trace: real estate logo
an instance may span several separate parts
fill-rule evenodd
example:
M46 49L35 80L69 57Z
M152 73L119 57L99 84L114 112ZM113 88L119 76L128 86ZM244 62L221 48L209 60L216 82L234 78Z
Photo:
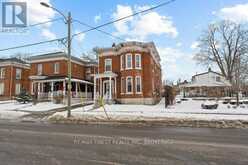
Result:
M1 32L10 33L23 33L27 30L25 29L27 26L27 6L26 2L2 2L2 27Z

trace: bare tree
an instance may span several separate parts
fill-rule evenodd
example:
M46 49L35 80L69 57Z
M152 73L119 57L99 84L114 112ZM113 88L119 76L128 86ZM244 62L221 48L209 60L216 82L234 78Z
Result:
M235 69L237 69L237 61L240 61L240 64L245 64L244 61L247 61L248 45L248 30L245 25L241 24L237 24L233 22L227 21L222 21L217 23L209 25L208 30L203 32L203 33L199 40L199 53L196 54L195 59L201 64L209 66L209 65L213 64L218 66L222 74L232 83L235 77ZM246 67L239 66L245 70L248 68ZM246 72L241 72L244 73Z
M248 70L247 66L248 58L247 53L248 55L248 30L244 24L238 24L233 22L227 21L222 21L217 23L209 25L208 30L203 32L203 33L199 40L199 52L195 55L195 59L196 59L198 63L207 66L212 65L217 65L221 72L230 82L237 93L237 101L238 99L238 93L240 90L240 82L246 80L248 76Z

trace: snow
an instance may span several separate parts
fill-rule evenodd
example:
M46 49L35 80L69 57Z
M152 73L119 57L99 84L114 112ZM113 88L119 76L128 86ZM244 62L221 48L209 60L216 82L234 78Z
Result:
M0 112L0 119L17 119L23 116L28 114L29 113L23 112L10 111L6 111L2 110Z
M186 119L210 120L248 120L248 105L244 108L228 108L228 105L219 102L219 107L215 110L211 110L201 109L201 105L204 101L191 100L187 101L183 101L182 103L171 106L165 109L163 99L160 104L154 105L122 105L118 104L110 105L104 105L108 115L111 119L120 120L135 120L139 119L143 120L150 119L163 119L167 118ZM78 108L72 111L72 116L77 118L90 119L107 119L103 108L93 109L93 106L88 106L83 108ZM65 117L67 112L58 112L52 116L61 116Z
M0 105L0 112L5 111L26 111L35 112L48 111L53 109L65 107L65 105L61 104L55 104L51 102L47 102L39 103L35 105L31 104L33 103L23 104L19 103L15 101L10 101L2 102L1 100Z

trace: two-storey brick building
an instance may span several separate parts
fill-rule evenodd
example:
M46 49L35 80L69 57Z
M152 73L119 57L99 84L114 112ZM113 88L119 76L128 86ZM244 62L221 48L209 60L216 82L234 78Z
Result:
M99 61L99 69L98 74L94 74L94 91L95 95L94 99L97 100L97 98L102 97L106 100L110 102L115 101L122 103L145 104L155 104L160 100L161 96L161 88L162 84L161 79L161 74L160 57L155 47L154 43L128 42L124 43L121 43L117 45L114 45L110 48L106 48L98 49Z
M29 61L30 61L31 68L29 77L30 81L30 93L33 95L38 93L38 99L52 100L54 96L62 96L66 97L67 93L68 79L68 68L67 62L68 58L65 52L56 52L53 53L38 55L30 57ZM72 56L71 60L72 84L72 98L78 98L82 97L87 98L93 98L93 86L92 77L89 76L95 73L97 67L97 63L89 61L84 61L83 59Z
M8 58L4 59L0 59L0 100L6 100L11 99L16 96L20 94L21 90L24 90L29 91L29 82L28 75L29 77L30 68L29 64L17 58Z

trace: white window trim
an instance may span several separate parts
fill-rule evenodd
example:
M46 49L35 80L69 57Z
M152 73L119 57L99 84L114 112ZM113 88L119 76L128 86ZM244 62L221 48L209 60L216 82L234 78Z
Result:
M125 61L126 61L125 65L126 63L125 67L126 65L125 69L128 70L133 68L132 64L133 65L132 59L133 61L132 57L133 58L131 53L125 55ZM128 67L128 56L131 56L131 67Z
M125 69L123 67L123 61L124 63L123 59L123 55L121 55L120 58L120 69L121 71Z
M142 65L141 62L142 64L141 60L142 60L141 54L135 54L135 69L142 69ZM136 66L136 56L139 56L139 67Z
M128 76L127 78L126 76L126 94L133 94L133 77L132 76ZM128 92L128 79L131 78L131 92Z
M141 76L136 76L135 79L135 90L136 94L142 94L142 81ZM140 78L140 92L137 92L137 78Z
M104 72L112 72L112 59L108 58L104 60ZM109 61L107 60L111 61L111 67L110 71L106 71L106 61Z
M125 82L125 77L121 77L121 92L120 90L121 95L125 94L126 90L126 88L125 88L123 93L123 87L125 84L126 83L123 84L123 79Z
M54 74L59 74L60 70L60 63L59 62L55 62L54 65ZM56 71L56 65L58 67Z
M21 80L22 78L22 69L18 68L16 68L16 80ZM17 74L20 70L20 76L21 77L17 78Z
M43 73L43 64L37 64L37 75L42 75ZM41 66L41 72L38 71L40 71L39 66Z
M6 69L4 68L0 68L0 79L5 79L6 71Z

